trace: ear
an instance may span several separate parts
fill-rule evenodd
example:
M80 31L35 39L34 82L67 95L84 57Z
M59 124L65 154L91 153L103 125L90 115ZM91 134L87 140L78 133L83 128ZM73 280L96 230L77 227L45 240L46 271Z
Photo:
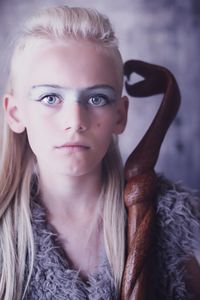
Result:
M5 113L7 121L11 130L16 133L21 133L25 130L25 126L21 119L18 106L16 103L16 101L13 95L9 94L5 94L3 100L3 106Z
M127 121L128 109L129 104L127 96L123 96L119 101L117 109L117 119L115 128L114 133L117 134L121 134L125 129Z

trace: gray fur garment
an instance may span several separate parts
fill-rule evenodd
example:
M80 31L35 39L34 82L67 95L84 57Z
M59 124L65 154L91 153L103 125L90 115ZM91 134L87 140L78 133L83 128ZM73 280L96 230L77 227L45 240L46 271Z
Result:
M99 299L104 300L118 299L109 263L105 256L101 258L101 263L95 273L87 281L82 279L78 271L71 268L66 255L60 243L53 227L49 224L48 224L44 207L38 201L32 200L32 223L33 231L36 247L36 256L31 280L25 298L27 300L62 300L66 299L75 300L85 300L83 299L95 300Z
M198 247L195 236L200 235L200 203L198 198L192 193L181 186L160 178L159 183L158 195L156 200L157 206L157 211L155 243L152 249L152 258L153 266L151 282L155 285L155 300L187 300L191 298L187 294L183 278L184 274L183 262L185 262L190 254L194 254ZM32 277L26 295L24 299L29 300L58 300L70 299L73 300L82 300L86 299L97 300L114 300L119 298L116 292L109 264L106 258L103 260L96 273L86 281L82 279L77 271L70 268L64 251L60 245L56 234L50 224L47 224L45 210L39 202L34 200L32 203L32 223L36 248L36 255Z
M200 234L200 199L196 196L194 192L187 189L180 184L175 184L170 182L163 178L159 178L159 185L158 196L156 200L157 208L156 233L152 256L155 266L155 270L152 270L154 274L155 296L155 300L189 300L191 296L187 294L184 279L185 272L184 268L184 264L188 259L190 255L195 257L196 252L200 250L200 243L198 243L197 238Z

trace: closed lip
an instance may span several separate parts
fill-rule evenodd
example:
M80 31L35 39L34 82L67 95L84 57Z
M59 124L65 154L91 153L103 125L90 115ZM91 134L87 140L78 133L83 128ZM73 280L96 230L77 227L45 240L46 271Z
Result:
M70 143L65 143L61 145L54 147L58 149L67 148L80 148L87 149L91 148L87 145L83 143L79 142L74 142Z

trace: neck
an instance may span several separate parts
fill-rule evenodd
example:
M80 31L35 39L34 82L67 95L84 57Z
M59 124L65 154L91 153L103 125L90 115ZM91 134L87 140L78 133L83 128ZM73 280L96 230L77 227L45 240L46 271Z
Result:
M52 216L61 215L84 215L93 213L96 209L97 204L98 200L101 190L101 172L100 168L94 172L87 175L81 176L64 176L60 175L56 176L50 173L46 174L44 172L40 172L40 184L42 199L48 211ZM54 179L52 183L52 178Z

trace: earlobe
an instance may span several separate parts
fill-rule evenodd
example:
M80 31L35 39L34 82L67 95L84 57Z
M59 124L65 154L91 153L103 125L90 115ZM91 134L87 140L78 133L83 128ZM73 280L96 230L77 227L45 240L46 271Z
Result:
M14 96L10 94L5 94L3 100L3 106L5 113L8 125L12 131L17 133L21 133L25 130L25 126L20 117L19 109L16 103Z
M119 106L117 112L117 119L115 131L114 133L117 134L121 134L125 129L127 123L128 107L129 105L128 98L127 96L123 96L119 101L120 101Z

